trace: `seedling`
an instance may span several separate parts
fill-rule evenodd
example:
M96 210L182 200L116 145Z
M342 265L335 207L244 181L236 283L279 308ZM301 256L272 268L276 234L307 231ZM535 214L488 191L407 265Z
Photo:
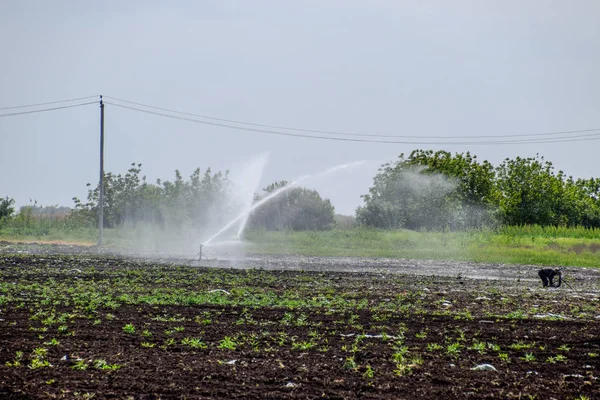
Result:
M559 354L553 357L548 357L546 361L549 363L566 362L567 359L568 358L563 355Z
M166 348L174 346L177 343L175 339L174 338L171 338L167 339L161 347L161 348L166 349Z
M45 348L37 348L33 350L33 354L38 358L44 358L47 354L48 350Z
M517 350L528 349L534 346L532 345L534 344L527 344L521 341L518 342L510 345L508 347L513 350Z
M85 370L88 368L88 364L83 360L78 360L72 367L73 369L78 370Z
M219 342L219 344L218 348L222 349L231 350L236 350L236 349L238 345L231 337L227 336Z
M29 366L30 369L36 369L46 367L50 367L50 364L48 360L41 359L37 358L33 358L31 361L31 363Z
M185 338L182 340L182 344L196 349L202 349L207 348L207 345L201 340L197 338Z
M308 350L316 346L315 345L315 344L309 341L302 341L304 342L293 343L292 345L292 349L299 350Z
M521 359L529 362L532 362L536 360L536 357L532 354L534 353L526 353L524 357L521 357Z
M471 350L475 350L480 354L485 354L486 350L487 347L485 342L482 342L476 341L472 344L473 345L467 348Z
M392 359L397 362L400 362L404 361L405 356L408 352L408 347L406 346L402 346L398 348L397 348L395 353L392 355Z
M493 343L487 343L488 348L493 351L500 351L501 349L502 348L498 345Z
M15 355L15 359L12 362L8 361L6 363L7 366L12 367L17 367L21 366L21 362L24 353L21 351L16 351Z
M352 357L347 357L344 364L344 368L355 370L357 369L357 364L354 359L353 355Z
M444 349L443 348L443 346L437 343L428 343L426 350L430 352L437 351Z
M419 332L415 334L415 337L421 339L425 339L427 336L427 332L425 331L421 331L423 332Z
M518 320L523 319L527 317L527 314L521 310L517 310L506 314L506 318L511 319L516 319Z
M461 352L460 347L461 347L460 343L456 342L457 343L453 343L447 346L446 351L446 353L452 356L453 357L457 357L460 352Z
M95 369L108 370L117 370L121 368L123 366L116 364L108 364L105 360L100 359L96 360L95 360L93 364Z

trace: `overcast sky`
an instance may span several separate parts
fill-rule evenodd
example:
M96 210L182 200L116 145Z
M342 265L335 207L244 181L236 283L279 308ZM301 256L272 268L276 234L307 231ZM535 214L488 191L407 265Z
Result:
M0 108L101 94L147 104L221 118L308 129L426 137L512 135L600 128L600 2L596 0L519 1L284 0L89 1L1 0L0 5ZM106 171L124 173L132 162L142 163L148 179L173 180L175 168L188 177L196 167L218 170L243 168L244 162L265 151L270 152L260 188L274 181L315 173L341 163L368 160L363 166L304 183L331 200L338 213L351 214L362 202L359 196L367 192L378 166L416 148L444 149L454 152L469 151L497 165L506 157L543 155L566 173L578 177L600 177L597 161L600 141L507 145L429 145L361 143L279 136L190 123L132 111L107 104L106 109ZM0 196L8 195L24 206L32 198L45 205L73 205L72 196L86 197L86 183L98 181L99 106L91 105L58 111L0 118Z

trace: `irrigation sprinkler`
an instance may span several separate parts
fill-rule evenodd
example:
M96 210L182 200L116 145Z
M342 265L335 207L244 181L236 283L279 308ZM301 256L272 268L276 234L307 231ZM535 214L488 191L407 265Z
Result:
M203 251L204 244L200 244L199 248L199 252L189 261L191 262L195 261L196 257L198 257L198 262L201 262L203 258L208 261L209 259Z

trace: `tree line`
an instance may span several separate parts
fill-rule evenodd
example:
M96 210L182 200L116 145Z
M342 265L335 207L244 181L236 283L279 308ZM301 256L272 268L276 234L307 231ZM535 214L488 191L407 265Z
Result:
M358 208L356 215L358 222L363 225L381 228L400 228L438 230L447 229L458 230L486 226L509 225L572 226L600 227L600 178L575 179L561 171L556 171L552 163L539 156L526 158L505 159L500 165L494 166L487 161L480 161L468 152L452 154L447 151L415 150L407 157L402 153L394 163L384 164L374 178L373 185L363 197L365 205Z
M199 168L192 173L188 180L184 180L180 172L176 169L174 181L165 181L157 180L155 184L147 182L146 177L141 175L141 164L135 164L123 175L105 174L104 193L104 226L110 228L128 224L151 223L162 227L169 226L182 226L209 227L213 230L224 225L244 212L243 201L236 193L227 171L213 173L209 167L203 174ZM272 230L319 230L328 229L333 226L334 209L329 200L322 198L316 190L299 187L294 187L284 191L251 214L247 223L248 228ZM75 209L73 216L89 224L95 223L98 214L99 186L89 189L86 203L74 197ZM254 194L253 202L257 202L275 191L288 185L288 181L280 181L267 186L261 194Z
M498 167L468 152L452 154L448 152L416 149L407 156L401 153L396 161L381 166L355 215L357 223L364 226L388 229L458 230L505 225L523 225L600 227L600 178L575 179L561 171L556 171L552 163L539 156L526 158L505 159ZM125 174L106 173L104 187L104 226L109 228L141 223L151 223L160 227L185 225L219 227L240 214L242 200L236 195L228 172L196 169L186 181L177 169L174 180L149 183L142 174L142 165L133 163ZM254 211L248 219L248 228L272 230L325 230L335 226L333 205L316 191L301 187L295 187L285 191ZM81 225L93 226L98 222L99 186L88 185L87 201L73 198L75 206L69 217ZM14 212L14 201L7 197L0 199L0 221L10 218ZM254 196L254 203L288 185L287 180L273 183Z

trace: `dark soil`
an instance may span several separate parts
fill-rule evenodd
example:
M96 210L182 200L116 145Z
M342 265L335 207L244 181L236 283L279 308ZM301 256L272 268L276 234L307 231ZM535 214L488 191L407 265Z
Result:
M82 253L78 255L0 253L0 399L59 398L172 399L187 398L418 398L439 399L530 398L549 399L600 398L600 306L597 276L594 270L573 270L569 283L574 288L542 289L532 268L503 266L450 263L454 269L444 276L422 261L418 274L406 274L410 261L373 262L370 273L368 260L344 264L338 259L307 260L301 271L302 260L288 261L297 267L287 268L284 261L255 260L258 269L220 269ZM491 364L496 370L472 370L483 363ZM359 272L337 272L334 263L346 268ZM528 271L532 273L512 276L505 271Z

